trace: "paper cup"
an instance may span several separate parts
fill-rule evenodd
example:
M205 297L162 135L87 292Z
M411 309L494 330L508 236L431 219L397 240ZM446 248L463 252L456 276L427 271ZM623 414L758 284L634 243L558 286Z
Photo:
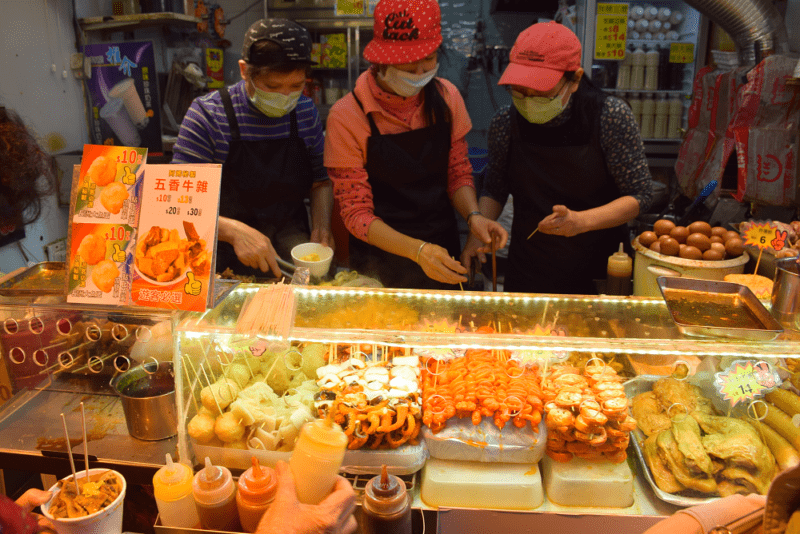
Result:
M112 99L117 98L121 99L129 116L136 127L141 129L147 125L149 119L141 99L136 89L134 80L131 78L126 78L118 83L110 90L109 95Z
M318 277L324 276L328 271L330 267L333 255L333 250L329 247L316 243L306 243L296 246L292 249L291 254L295 266L308 268L311 275ZM315 253L320 257L320 261L306 261L301 258L310 254Z
M122 483L122 487L119 496L107 507L93 514L79 518L56 519L50 513L49 508L59 490L57 483L48 490L54 493L52 499L41 506L42 514L53 523L58 534L122 534L123 504L127 486L125 479L120 473L112 470L118 476ZM109 469L103 468L88 469L90 475L106 473ZM78 471L77 476L79 481L83 478L85 471ZM72 474L64 479L72 483Z
M100 117L108 123L123 146L136 147L140 146L141 142L141 137L127 112L124 109L124 104L122 100L118 98L111 98L101 109L99 113Z

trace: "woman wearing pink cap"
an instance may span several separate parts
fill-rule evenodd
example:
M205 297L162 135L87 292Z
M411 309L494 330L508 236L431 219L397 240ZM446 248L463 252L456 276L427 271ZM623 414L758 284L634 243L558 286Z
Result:
M626 224L652 203L651 178L640 134L629 107L620 99L607 95L591 84L580 66L581 46L575 34L561 24L549 22L532 25L519 35L511 52L509 64L499 82L510 90L514 105L497 112L488 131L489 165L480 200L481 212L494 220L499 216L509 194L513 195L514 212L504 289L510 291L584 294L596 294L593 280L605 278L608 256L629 241ZM468 266L480 245L471 235L462 255L462 263Z
M465 137L471 127L464 103L456 88L444 79L435 78L438 68L437 50L442 42L439 5L435 0L381 0L374 10L374 37L364 50L364 57L374 65L358 78L354 91L334 104L328 117L324 160L334 184L334 193L340 207L343 220L350 233L350 266L360 272L376 276L387 286L410 288L453 288L455 284L467 281L465 268L455 259L460 253L460 244L453 207L465 218L479 248L490 250L492 238L497 247L503 247L508 235L499 224L482 216L478 209Z

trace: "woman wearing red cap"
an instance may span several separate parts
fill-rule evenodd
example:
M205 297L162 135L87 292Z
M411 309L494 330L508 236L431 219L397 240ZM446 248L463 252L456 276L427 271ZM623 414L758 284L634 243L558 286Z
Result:
M465 136L472 126L462 99L453 84L435 77L438 67L437 49L442 42L439 5L435 0L380 0L374 11L374 37L364 50L364 57L374 65L359 77L353 91L334 105L328 117L324 156L344 222L350 233L350 267L377 277L387 286L411 288L450 288L466 279L466 270L455 258L461 251L453 206L465 218L477 242L488 249L493 238L499 248L505 245L507 234L500 225L482 216L478 210Z
M584 294L596 294L593 280L606 278L607 257L628 239L626 224L652 203L651 178L640 134L629 107L621 100L600 91L585 77L580 67L581 45L575 34L561 24L549 22L532 25L519 35L511 52L509 65L498 83L510 89L514 105L499 111L492 120L488 134L489 166L480 199L481 212L494 220L499 216L509 194L513 195L514 213L504 290L511 291ZM481 244L470 237L461 258L467 267Z

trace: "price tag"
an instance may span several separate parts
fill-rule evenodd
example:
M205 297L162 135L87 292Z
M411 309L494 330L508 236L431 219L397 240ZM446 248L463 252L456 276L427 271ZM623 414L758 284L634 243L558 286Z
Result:
M365 10L365 5L364 0L337 0L335 5L336 7L335 12L336 16L351 15L363 15Z
M597 3L597 10L594 58L600 60L623 60L625 56L625 48L628 14L628 4L604 3Z
M694 63L694 43L671 43L670 46L669 63Z
M768 363L764 361L737 360L726 371L715 374L714 384L718 392L723 396L723 400L727 400L733 408L738 403L762 397L770 390L780 385L781 381L776 370Z
M770 222L752 224L745 232L745 244L754 246L760 249L771 248L777 251L781 251L784 247L789 232L780 230Z

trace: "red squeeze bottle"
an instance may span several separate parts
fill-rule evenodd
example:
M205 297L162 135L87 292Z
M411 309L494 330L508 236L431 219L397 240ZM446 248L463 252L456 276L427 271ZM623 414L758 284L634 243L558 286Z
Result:
M410 500L403 481L396 476L388 474L385 464L382 468L382 474L374 477L367 483L362 510L362 534L410 534L412 530L412 524Z
M236 501L240 522L245 532L251 533L255 531L260 520L274 499L277 489L277 483L273 468L260 466L257 457L251 457L252 467L247 469L238 480L238 490L236 494Z

